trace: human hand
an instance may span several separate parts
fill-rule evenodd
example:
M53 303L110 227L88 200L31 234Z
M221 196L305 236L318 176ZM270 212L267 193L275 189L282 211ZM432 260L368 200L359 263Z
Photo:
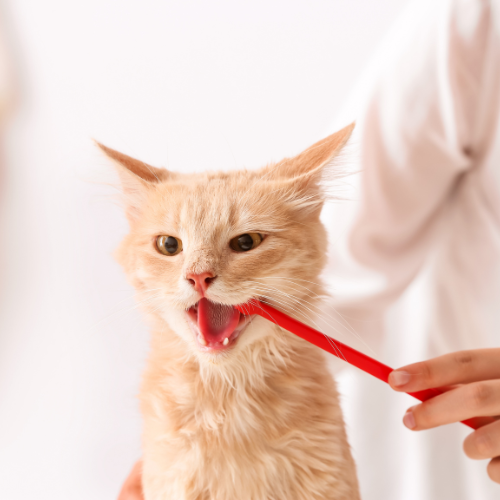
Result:
M500 416L500 348L457 352L403 367L393 371L389 376L389 383L394 390L404 392L414 392L431 388L446 388L446 392L408 409L403 419L405 426L412 430L423 430L480 416ZM464 451L470 459L491 459L487 469L489 477L495 482L500 483L500 420L481 427L468 435L464 442Z
M118 500L144 500L142 489L142 462L138 461L134 466L131 472L125 482L119 495Z

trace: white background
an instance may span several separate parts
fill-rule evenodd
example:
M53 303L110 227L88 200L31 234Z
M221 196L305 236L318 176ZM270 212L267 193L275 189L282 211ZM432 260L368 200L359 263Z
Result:
M147 331L134 307L133 294L111 254L126 230L125 220L112 198L113 190L98 184L109 179L109 166L93 148L91 138L158 166L184 171L258 166L295 153L322 137L339 111L382 37L406 3L395 0L255 0L251 2L226 1L106 0L13 0L3 3L3 30L11 53L16 81L16 107L4 135L4 162L0 185L0 499L5 500L88 500L113 499L133 462L140 456L140 419L135 395L147 350Z

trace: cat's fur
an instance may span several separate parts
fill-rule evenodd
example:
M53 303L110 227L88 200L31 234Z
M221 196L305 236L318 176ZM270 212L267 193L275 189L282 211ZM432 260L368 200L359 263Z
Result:
M303 321L324 292L318 277L324 264L327 245L326 232L319 219L323 200L321 180L352 131L351 125L316 144L298 156L261 169L184 175L154 168L101 145L106 154L115 161L121 180L131 229L118 250L117 257L138 293L139 300L152 324L152 347L140 394L144 421L144 458L143 483L146 500L359 500L355 468L346 438L337 392L320 350L258 316L251 319L233 348L217 353L201 352L188 325L184 312L201 298L186 278L187 272L212 272L217 277L205 292L210 301L235 305L258 297ZM250 232L262 233L266 236L259 248L236 254L228 245L233 237ZM155 237L166 234L183 239L183 252L173 257L160 254L155 248Z

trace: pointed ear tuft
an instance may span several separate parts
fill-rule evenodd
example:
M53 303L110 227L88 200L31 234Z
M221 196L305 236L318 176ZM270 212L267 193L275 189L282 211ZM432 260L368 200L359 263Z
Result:
M294 158L286 159L279 163L273 173L283 179L290 179L317 173L337 156L349 138L356 124L352 123L339 131L317 142L301 153Z
M331 166L334 159L340 152L348 140L354 128L354 122L339 131L316 143L295 157L284 159L276 165L266 167L262 172L262 178L277 185L283 197L283 202L295 207L302 216L306 217L312 214L318 217L324 201L327 196L325 187L322 181L329 177L334 178L341 176L342 172L336 172Z
M167 170L154 167L105 146L96 141L96 145L114 162L121 182L125 205L125 209L127 217L131 223L138 218L146 201L149 192L158 183L169 178L170 174Z
M153 183L159 182L167 177L168 173L165 169L162 169L151 166L139 160L133 158L110 148L96 141L95 140L96 145L111 159L115 162L140 178L145 181Z

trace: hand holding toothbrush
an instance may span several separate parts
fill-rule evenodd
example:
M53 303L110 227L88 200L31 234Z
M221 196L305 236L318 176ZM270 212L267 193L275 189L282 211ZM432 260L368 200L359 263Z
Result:
M480 416L500 417L500 348L492 348L457 352L434 358L427 361L411 364L393 371L389 376L389 383L394 390L402 392L413 392L435 388L451 387L451 389L424 402L409 408L403 418L403 422L409 429L417 431L431 428ZM487 471L490 478L500 484L500 419L479 428L467 436L463 445L465 454L472 459L490 459Z

